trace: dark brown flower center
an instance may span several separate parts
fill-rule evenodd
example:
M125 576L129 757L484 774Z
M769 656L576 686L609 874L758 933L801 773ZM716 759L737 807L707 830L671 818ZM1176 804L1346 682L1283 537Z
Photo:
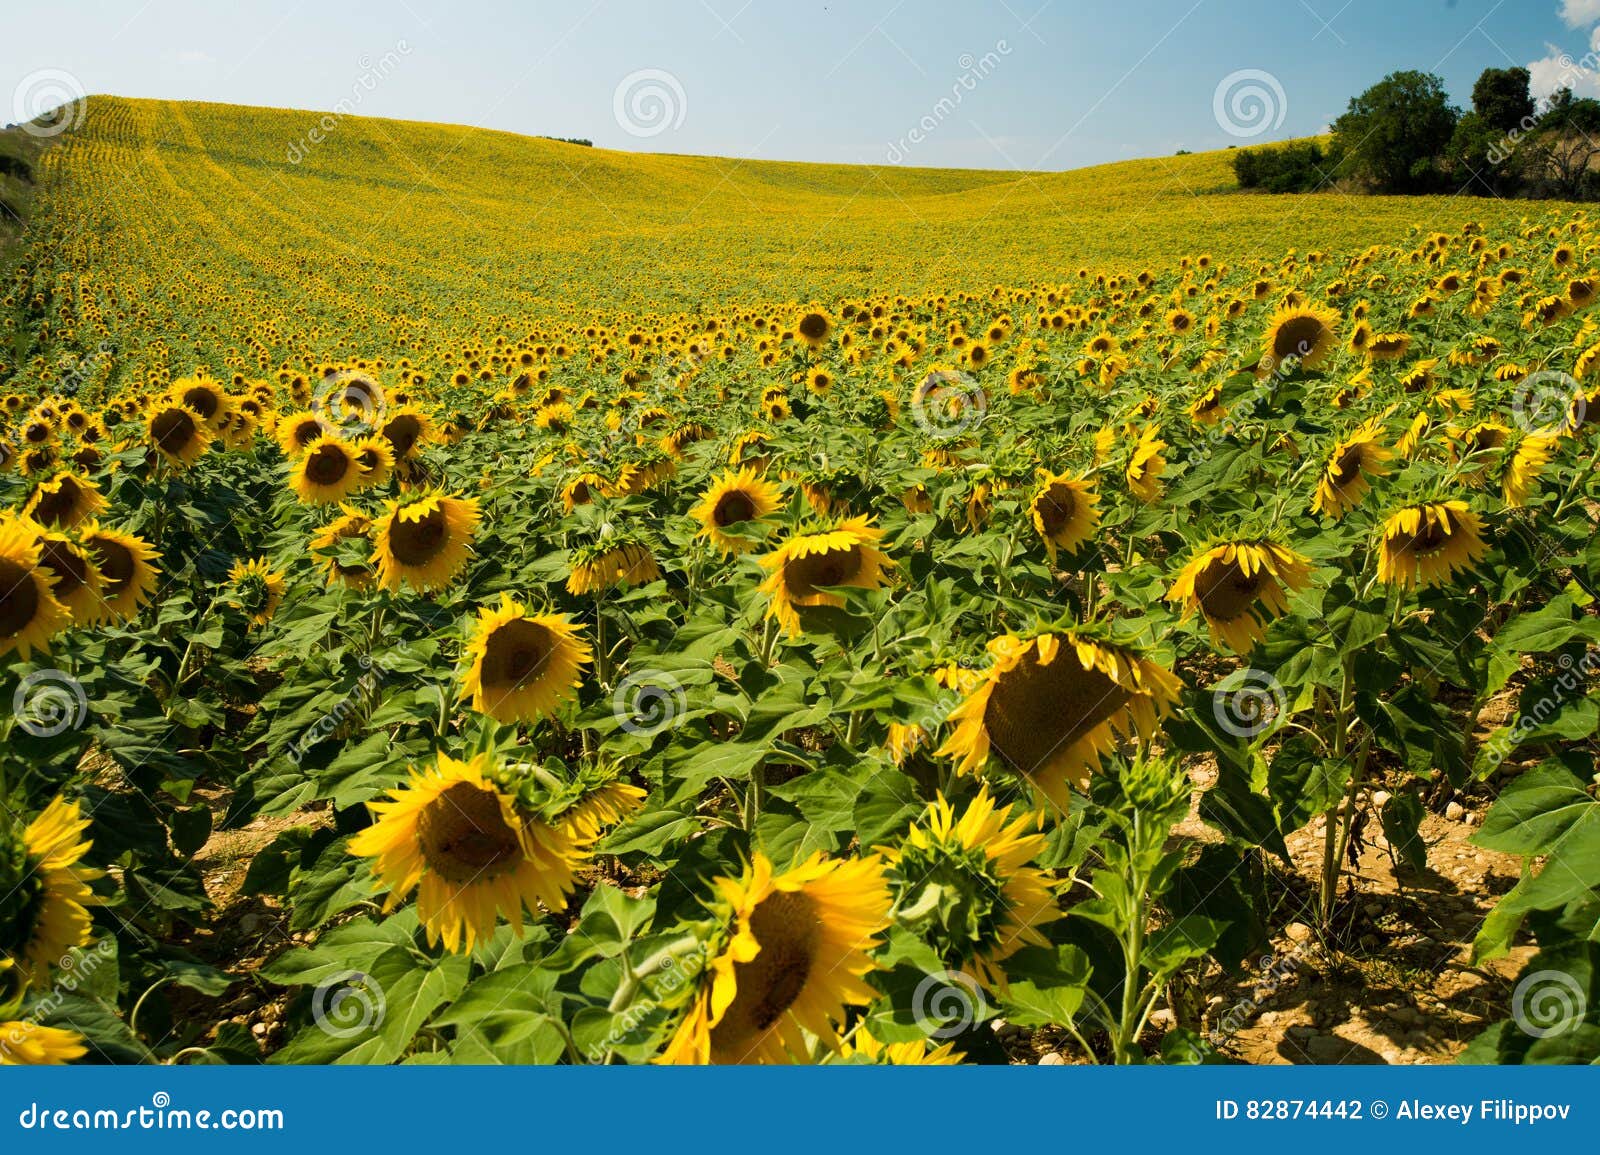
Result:
M813 595L818 588L844 585L861 573L862 559L860 547L853 545L845 549L838 549L791 559L783 566L783 581L791 596L803 597Z
M396 517L392 523L390 542L393 555L405 566L423 566L439 554L448 536L448 528L444 509L440 507L431 510L419 520L409 521Z
M1322 322L1314 316L1298 316L1285 321L1274 333L1273 352L1275 358L1280 359L1291 357L1304 358L1310 354L1325 332Z
M187 449L196 435L196 426L193 417L183 409L169 408L158 414L151 422L151 434L158 447L166 453L178 455Z
M719 1061L736 1063L747 1059L752 1048L794 1003L804 989L815 963L821 932L814 901L802 892L778 891L761 900L749 918L750 931L761 947L752 960L734 965L736 994L717 1026L711 1032L713 1054Z
M755 504L749 494L740 490L733 490L722 495L717 504L713 516L718 527L725 527L755 518L756 512Z
M497 627L487 640L483 662L483 680L485 684L513 689L537 675L554 651L553 640L546 626L520 618Z
M1259 569L1247 576L1238 563L1214 559L1205 566L1196 577L1194 586L1202 611L1209 618L1222 621L1233 621L1245 613L1256 600L1262 588L1272 578L1263 570Z
M1031 647L1017 666L997 679L985 710L984 723L993 752L1019 773L1034 774L1044 769L1052 758L1118 713L1133 695L1098 670L1084 670L1070 644L1064 644L1050 665L1039 664L1037 650Z
M34 620L41 604L40 592L30 569L17 561L7 558L0 558L0 637L12 638L21 634Z
M325 487L337 485L344 480L350 469L351 460L347 452L339 445L324 445L309 454L305 464L305 477L316 485Z
M506 822L495 792L467 782L458 782L451 785L421 811L418 823L418 838L424 860L432 871L452 883L462 884L491 879L503 873L521 859L521 846L516 833Z

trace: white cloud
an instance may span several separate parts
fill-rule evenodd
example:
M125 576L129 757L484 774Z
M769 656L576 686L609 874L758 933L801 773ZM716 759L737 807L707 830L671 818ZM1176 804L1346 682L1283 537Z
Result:
M1576 96L1600 97L1600 69L1593 67L1594 61L1579 60L1551 44L1546 44L1547 56L1527 64L1530 74L1530 91L1536 100L1542 100L1563 86L1571 88Z
M1560 15L1569 27L1578 28L1600 21L1600 0L1562 0Z

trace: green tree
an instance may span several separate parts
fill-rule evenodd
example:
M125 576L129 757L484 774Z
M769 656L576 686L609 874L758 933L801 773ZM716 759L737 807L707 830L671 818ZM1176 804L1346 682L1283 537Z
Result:
M1483 70L1472 90L1473 110L1488 130L1503 132L1531 128L1537 107L1529 89L1531 77L1528 69L1522 67L1504 68L1490 68Z
M1335 149L1343 157L1343 174L1368 182L1379 192L1408 193L1429 191L1442 185L1440 159L1450 142L1458 117L1458 110L1451 105L1439 77L1411 70L1393 73L1350 101L1348 108L1332 125Z

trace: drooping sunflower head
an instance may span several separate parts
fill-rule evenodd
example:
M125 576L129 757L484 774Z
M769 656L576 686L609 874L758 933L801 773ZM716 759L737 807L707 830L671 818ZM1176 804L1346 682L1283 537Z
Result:
M248 561L236 560L230 570L229 577L231 585L230 602L244 613L253 625L264 625L274 616L282 602L287 583L283 574L272 569L270 562L263 556Z
M881 588L893 563L877 546L884 531L869 524L868 517L862 516L841 520L831 528L793 534L782 542L777 549L761 558L761 565L771 572L759 587L770 599L768 615L776 618L791 637L804 632L798 607L843 607L844 597L827 591L828 587Z
M373 859L372 872L379 887L386 891L385 910L391 910L417 892L417 913L431 942L442 942L448 951L470 952L476 943L492 935L502 915L510 920L517 936L522 934L525 910L537 912L540 904L552 911L564 910L583 853L566 830L522 806L504 768L486 754L461 762L440 752L431 766L412 772L408 783L391 791L388 799L368 804L376 822L350 839L350 854Z
M363 471L351 446L337 437L324 435L317 438L290 465L290 484L298 499L305 504L331 504L341 501L363 484Z
M98 515L106 506L106 501L92 480L72 473L62 473L49 480L39 483L28 498L22 513L45 527L61 529L71 528Z
M100 873L78 865L92 845L81 837L91 822L80 813L80 804L57 797L31 822L19 829L16 821L0 814L0 960L9 960L25 983L37 989L49 985L51 964L90 942L91 919L86 908L92 898L88 884Z
M1133 448L1125 472L1125 480L1130 492L1140 501L1148 504L1156 500L1161 494L1161 478L1167 463L1161 452L1168 444L1159 438L1160 427L1152 424L1143 430Z
M1098 526L1100 518L1098 492L1087 478L1076 478L1063 474L1047 474L1031 499L1029 510L1034 527L1043 540L1051 562L1055 562L1058 549L1071 553L1091 537Z
M421 591L440 589L452 583L466 565L471 551L474 532L481 515L478 500L433 493L406 502L386 501L387 511L374 525L374 554L370 560L378 565L378 582L384 589L397 590L402 581Z
M131 618L155 591L159 570L154 563L160 554L137 536L101 526L98 522L92 522L80 528L79 540L91 556L103 577L100 602L103 620Z
M1560 447L1560 437L1552 435L1525 434L1517 441L1514 449L1503 456L1502 495L1507 505L1513 508L1524 507L1533 492L1539 476Z
M41 529L34 523L17 517L0 517L0 658L14 650L25 660L34 649L46 649L51 638L71 623L72 615L54 592L56 579L53 571L42 564Z
M470 699L472 708L502 723L529 722L551 715L564 702L575 697L583 668L594 660L592 651L565 614L530 614L525 606L503 593L499 607L482 608L466 651L470 662L462 681L462 693Z
M1467 569L1487 552L1488 547L1481 535L1482 520L1463 500L1427 501L1402 508L1387 519L1383 526L1378 572L1379 580L1406 589L1444 584L1452 579L1457 571Z
M720 552L730 555L741 554L756 547L751 538L759 528L759 521L777 509L781 502L781 494L777 486L766 480L753 469L745 467L736 471L725 471L706 491L689 515L701 523L700 536L707 537Z
M1337 312L1315 305L1285 306L1278 309L1271 318L1263 338L1263 351L1257 372L1267 376L1289 367L1313 368L1326 358L1335 341L1335 331L1339 318Z
M1336 521L1359 504L1371 487L1366 477L1384 475L1388 470L1387 463L1393 454L1379 442L1376 423L1367 423L1350 436L1337 443L1330 453L1311 503L1311 510Z
M956 727L937 753L958 758L958 771L978 772L991 758L1027 780L1057 807L1065 811L1070 799L1069 785L1084 789L1104 754L1113 748L1117 735L1150 737L1159 721L1178 700L1181 684L1170 671L1129 647L1115 643L1081 627L1048 631L1025 638L1007 634L988 643L992 663L948 718Z
M148 442L165 459L175 465L185 467L193 465L205 452L213 439L213 433L202 416L182 403L169 400L156 403L150 410L146 420L146 433Z
M655 556L644 540L626 531L580 547L572 552L566 590L575 595L597 593L611 588L646 585L661 578L662 572Z
M901 922L912 927L937 952L945 965L958 968L985 985L1004 986L1004 974L997 964L1024 947L1047 943L1037 928L1061 915L1048 875L1026 865L1043 849L1048 837L1041 832L1042 814L1022 814L1012 819L1012 807L997 808L985 783L963 812L958 813L940 794L896 848L880 850L891 865L889 876Z
M1287 597L1309 585L1310 567L1306 558L1270 540L1229 541L1198 553L1178 574L1165 598L1182 606L1185 621L1198 610L1207 624L1213 644L1226 644L1239 653L1247 653L1264 637L1265 625L1288 610Z
M875 966L868 954L889 922L891 896L884 878L884 864L874 856L853 860L829 859L818 853L781 874L759 852L740 877L716 879L720 928L710 963L699 974L687 1013L662 1054L663 1063L783 1063L807 1053L807 1034L837 1050L838 1028L849 1006L867 1005L878 993L862 980Z
M365 588L372 580L375 572L370 564L371 547L369 539L372 527L372 518L358 509L341 504L342 515L313 535L308 545L312 556L326 570L330 584L338 582L351 588Z

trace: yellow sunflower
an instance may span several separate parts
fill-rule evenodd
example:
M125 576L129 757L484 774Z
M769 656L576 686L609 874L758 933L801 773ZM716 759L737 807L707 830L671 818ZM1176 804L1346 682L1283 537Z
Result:
M313 443L325 437L337 437L338 431L336 426L314 413L300 413L286 416L279 421L276 428L276 439L285 457L292 460L304 452Z
M782 498L779 489L747 466L736 471L726 471L704 493L699 503L690 510L690 515L702 524L700 536L708 537L720 552L735 556L756 547L745 535L758 530L757 522L778 508Z
M306 504L332 504L340 501L363 485L363 470L352 447L335 436L323 435L312 441L292 463L290 469L290 485L299 500Z
M760 558L762 566L771 572L758 588L770 597L768 616L775 617L791 637L804 632L797 607L844 606L843 596L826 592L823 587L881 588L893 563L877 546L884 531L869 524L865 515L839 521L833 528L791 535L774 551Z
M941 960L988 986L1005 988L1004 971L998 964L1026 946L1043 946L1048 941L1038 928L1062 915L1048 874L1028 866L1049 840L1041 831L1043 815L1024 813L1011 820L1012 806L997 809L985 783L959 817L941 793L895 849L879 849L889 863L899 921L910 926L939 953Z
M820 349L827 341L832 331L832 321L824 311L813 309L802 314L795 323L795 337L800 343L813 350Z
M1182 604L1185 622L1198 610L1207 624L1213 644L1226 644L1240 654L1249 652L1264 636L1266 623L1288 611L1287 596L1306 588L1311 577L1308 559L1270 540L1226 542L1201 552L1181 569L1164 599Z
M518 937L522 933L524 908L535 913L540 903L553 912L564 909L583 853L568 833L520 807L514 794L497 781L497 768L489 754L461 762L439 752L433 765L421 771L413 769L408 783L391 791L389 800L368 803L376 822L350 839L350 854L374 859L372 870L378 885L387 892L383 910L393 910L416 891L418 914L431 944L442 941L447 951L464 953L492 935L502 915L509 918Z
M1452 579L1456 571L1467 569L1488 551L1481 534L1482 519L1460 499L1421 503L1403 508L1388 518L1383 525L1378 575L1380 581L1406 589L1416 586L1425 587L1442 584Z
M1502 493L1506 504L1514 509L1524 507L1536 484L1539 476L1559 446L1559 437L1530 434L1522 437L1513 452L1506 456L1502 481Z
M341 503L342 515L313 535L309 542L309 549L314 560L324 567L330 584L337 582L354 589L367 588L375 574L369 560L372 520L367 514L351 506ZM345 543L361 543L358 557L356 545L346 547Z
M954 1042L946 1042L935 1046L927 1040L914 1040L897 1043L884 1043L871 1034L864 1026L858 1026L839 1049L840 1059L872 1065L960 1065L965 1059L964 1053L956 1051Z
M130 619L155 591L159 570L153 563L160 554L137 536L100 526L97 522L92 522L80 529L79 541L89 552L103 576L101 595L102 620Z
M92 480L69 473L63 473L37 485L24 506L23 515L46 527L62 529L71 528L98 515L106 506L106 501Z
M15 517L0 518L0 658L14 650L25 660L35 648L45 651L51 638L72 623L72 614L53 592L56 580L53 570L41 564L42 552L38 527L32 523Z
M595 593L618 586L624 587L649 584L662 576L657 560L645 543L624 535L589 544L573 551L570 564L571 570L566 586L568 592L577 595Z
M0 1020L0 1066L64 1065L88 1053L82 1036L72 1030L43 1026L31 1020L11 1021Z
M146 420L146 439L168 462L185 467L193 465L205 452L213 438L212 432L201 415L180 403L168 401L153 405Z
M418 455L423 447L436 437L436 429L432 420L425 412L414 406L403 406L390 414L377 432L391 444L395 461L411 459Z
M1086 790L1090 776L1120 734L1149 738L1161 718L1177 702L1182 685L1170 671L1131 649L1098 638L1080 629L1062 629L1024 638L1008 634L988 642L991 663L965 699L948 716L956 728L937 753L959 759L959 772L978 772L991 756L1027 779L1056 806L1065 811L1070 799L1069 784Z
M0 937L0 959L11 960L23 982L37 989L48 986L51 965L90 940L91 921L86 907L93 901L88 884L102 872L77 865L92 845L80 837L91 821L80 814L80 804L57 797L17 836L0 828Z
M1142 431L1132 453L1125 472L1125 479L1131 493L1139 500L1147 504L1156 500L1161 492L1161 476L1168 464L1160 452L1168 445L1159 438L1160 426L1149 426Z
M229 578L234 588L229 602L243 611L253 625L263 625L270 621L281 605L286 588L286 580L282 573L274 571L266 558L260 557L248 561L236 560L230 570Z
M1369 422L1335 445L1328 458L1311 503L1312 511L1335 520L1339 519L1359 504L1371 487L1366 475L1380 476L1388 472L1387 461L1394 455L1378 442L1378 430L1375 422Z
M463 677L462 692L471 699L472 708L502 723L531 722L554 713L564 701L572 699L581 683L582 668L593 661L593 652L565 614L530 615L525 607L504 593L499 607L482 609L466 650L470 663Z
M1282 306L1270 318L1263 340L1263 353L1257 369L1260 375L1270 375L1286 365L1309 369L1324 360L1334 344L1339 315L1334 311L1314 305Z
M379 436L368 436L353 443L351 449L360 470L360 487L367 488L378 486L387 481L395 466L395 456L390 442Z
M54 576L53 594L68 609L74 624L82 625L95 623L100 619L103 576L86 548L63 534L46 532L39 534L40 566Z
M1046 474L1031 500L1029 510L1034 527L1043 540L1051 563L1055 562L1058 549L1071 553L1092 536L1099 524L1099 497L1092 483L1086 478L1074 478L1064 474Z
M827 859L819 852L785 872L776 873L770 861L759 852L740 878L722 877L714 881L728 920L719 952L700 975L689 1010L663 1052L662 1063L783 1063L807 1053L806 1032L831 1048L839 1046L835 1022L843 1020L847 1007L867 1005L879 996L863 979L875 966L868 954L889 924L890 895L879 859L871 856L855 860Z
M436 590L449 585L466 565L480 514L478 500L434 493L405 502L386 501L387 511L374 524L374 553L370 560L378 565L378 585L388 590L398 590L402 580L421 591Z

